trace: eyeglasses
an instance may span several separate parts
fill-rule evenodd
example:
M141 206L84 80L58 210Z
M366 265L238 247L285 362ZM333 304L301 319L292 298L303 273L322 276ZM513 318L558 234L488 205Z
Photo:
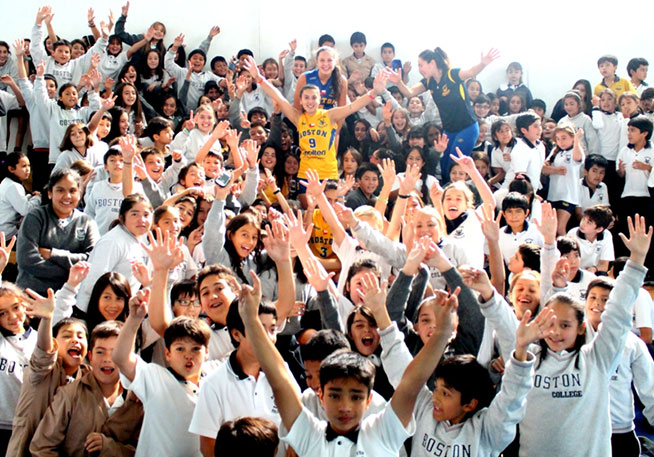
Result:
M198 308L201 307L199 300L175 300L176 303L185 308L191 306Z

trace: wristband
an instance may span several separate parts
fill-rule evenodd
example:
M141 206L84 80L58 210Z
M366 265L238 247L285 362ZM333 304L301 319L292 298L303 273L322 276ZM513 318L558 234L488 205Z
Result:
M281 191L282 190L278 189L274 191L273 194L274 195L275 195L281 192Z
M398 198L403 199L408 199L410 195L406 195L398 194Z
M130 165L133 163L131 162L125 162L124 160L123 164L126 165Z
M257 80L257 84L261 84L263 81L263 77L261 77Z
M368 94L367 94L370 99L373 100L375 99L375 97L372 92L368 92Z
M95 27L95 23L94 22L90 22L89 21L88 26L91 28Z
M186 128L183 129L183 130L187 135L190 134L190 131Z
M378 197L377 200L385 203L388 203L388 198L384 197Z

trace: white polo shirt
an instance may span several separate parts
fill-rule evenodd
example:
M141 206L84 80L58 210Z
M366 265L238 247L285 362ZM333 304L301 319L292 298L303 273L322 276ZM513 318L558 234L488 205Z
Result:
M650 175L650 171L635 169L631 166L635 160L654 166L654 149L651 147L644 148L637 152L629 147L625 147L619 151L615 169L619 169L619 162L622 161L625 163L625 185L621 197L649 197L648 182Z
M207 360L214 360L225 361L229 356L231 352L235 349L231 341L227 327L218 328L218 325L213 325L209 342L208 355Z
M198 436L187 432L199 393L199 387L190 382L179 379L168 369L153 363L149 364L137 356L136 372L132 383L121 373L121 381L124 387L134 392L143 404L145 414L136 451L135 457L163 456L174 457L202 457L200 449L200 441Z
M236 351L233 351L226 362L209 375L203 383L199 398L188 429L190 433L215 439L222 424L227 421L246 416L253 416L262 417L270 420L278 426L282 422L276 405L273 392L264 372L260 370L258 378L245 374L236 360ZM296 383L295 387L299 394L300 390Z
M573 280L568 282L567 288L567 292L573 297L583 303L585 303L587 292L587 288L589 283L597 277L594 274L586 270L580 268L577 274Z
M567 235L571 237L577 241L579 246L581 259L580 268L586 269L592 267L597 267L600 261L606 260L611 261L615 260L613 240L610 231L605 230L599 234L593 242L588 241L583 233L577 227L570 230Z
M393 410L390 401L381 413L367 417L361 422L357 438L355 443L345 436L337 436L329 441L326 434L328 423L317 418L304 407L288 433L280 432L280 438L295 450L300 457L309 457L313 456L328 457L354 456L359 457L396 457L405 440L415 432L416 425L413 417L407 428L403 426Z
M313 389L307 388L302 394L301 399L303 406L307 409L320 420L327 421L327 418L319 398ZM363 418L379 413L386 407L387 401L379 394L373 390L372 393L372 400L364 414Z
M503 184L502 188L508 188L510 183L515 179L516 174L521 173L527 174L535 191L539 190L541 186L540 177L543 164L545 160L545 149L542 141L535 145L520 137L511 152L511 163Z
M585 178L581 178L580 183L580 201L579 205L583 213L588 207L600 204L605 205L610 205L607 185L602 181L593 192L585 182Z
M510 259L517 251L520 245L528 243L544 247L544 241L542 235L535 224L531 224L525 219L523 230L524 230L518 233L513 233L511 227L507 225L501 228L499 232L499 243L501 252L506 265L508 265ZM488 253L487 243L485 243L485 252Z

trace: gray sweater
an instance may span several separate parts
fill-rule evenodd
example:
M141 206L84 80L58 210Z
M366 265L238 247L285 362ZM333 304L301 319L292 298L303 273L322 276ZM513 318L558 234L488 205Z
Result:
M25 216L18 235L16 251L17 255L18 275L16 283L21 287L25 288L29 287L40 294L45 295L49 287L55 290L60 289L66 281L68 276L70 267L78 261L87 260L92 249L99 237L98 229L94 221L87 215L77 210L74 211L71 219L65 227L61 227L52 206L48 204L34 209ZM39 252L39 247L51 249L51 255L50 259L44 259Z

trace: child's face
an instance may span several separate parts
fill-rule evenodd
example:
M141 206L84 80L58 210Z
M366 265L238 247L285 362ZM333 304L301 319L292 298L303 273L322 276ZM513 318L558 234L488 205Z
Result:
M443 209L445 213L445 217L450 220L456 219L458 217L467 210L467 200L465 194L461 191L453 188L448 190L445 194L443 198Z
M390 66L392 62L392 61L395 57L395 53L392 48L388 47L386 47L381 49L381 57L383 62L386 66Z
M553 138L555 129L556 129L557 124L554 122L545 122L543 125L542 131L542 135L543 139L545 139L549 140Z
M124 216L124 226L130 233L136 237L139 237L146 234L151 229L152 221L152 211L151 207L143 202L138 202L131 207Z
M607 93L600 95L600 109L607 112L612 113L615 111L616 106L616 102L615 97Z
M162 40L164 37L166 32L164 26L161 24L154 24L152 27L154 31L153 38L153 40Z
M203 312L207 315L212 322L224 325L226 324L226 319L231 303L238 297L232 288L230 281L217 275L208 275L202 281L199 288L200 296L200 300Z
M174 133L171 127L167 127L162 130L157 134L153 135L154 141L159 144L163 145L167 145L171 143L173 139Z
M602 227L597 226L596 222L592 221L588 216L583 216L580 222L580 231L586 235L594 238L596 236L604 230Z
M89 362L94 376L99 385L115 385L119 383L120 379L120 373L112 359L112 354L116 344L117 337L111 337L107 338L101 338L95 340L93 349L88 353Z
M491 113L495 115L499 115L500 103L500 102L499 98L496 98L491 101L490 109Z
M256 126L251 128L249 132L250 134L250 138L254 140L257 144L259 146L261 146L266 140L268 135L264 127L260 126Z
M652 111L652 107L654 106L654 99L641 99L640 101L640 105L641 109L645 112L649 112Z
M136 91L133 86L127 85L129 86L124 86L122 92L122 99L126 106L129 107L133 106L136 101L137 95L136 96Z
M424 107L422 101L419 97L412 97L409 101L408 107L407 107L410 114L420 114L424 111Z
M28 179L31 171L30 163L27 157L23 157L19 159L19 160L15 168L9 167L9 171L15 175L19 180L24 181Z
M303 73L306 71L306 64L307 63L302 60L298 59L295 59L293 65L292 71L294 75L294 76L298 77Z
M509 68L507 71L507 77L510 84L514 86L518 85L521 81L522 77L522 71L515 68Z
M440 238L439 226L436 217L422 211L418 211L415 218L415 232L417 239L421 238L425 236L429 236L436 243L440 242L441 236Z
M487 176L489 171L489 167L487 163L485 161L481 160L475 160L474 163L477 170L478 170L482 177L486 177Z
M351 175L355 173L358 167L358 164L351 153L348 152L347 151L343 157L343 170L347 175Z
M65 45L60 45L53 51L52 55L54 59L58 64L63 65L67 64L71 58L71 51L69 47Z
M362 192L367 195L372 195L377 188L379 184L379 179L377 173L370 171L366 171L357 181Z
M527 129L522 128L522 132L525 138L532 143L536 143L537 140L539 140L542 133L541 121L538 119L530 125Z
M214 116L210 113L204 110L200 112L195 116L195 121L198 128L201 132L206 133L210 131L213 126L214 122Z
M60 328L55 338L58 344L58 355L62 360L63 364L66 369L74 372L76 370L87 355L87 335L85 329L79 324L73 323Z
M184 201L176 204L175 206L179 211L181 227L185 228L192 222L195 210L192 204L188 201Z
M320 379L319 374L321 362L320 360L304 360L305 371L305 375L307 386L311 388L316 394L320 395Z
M516 274L522 272L524 269L524 262L519 250L517 250L514 255L510 257L507 268L511 273Z
M266 334L273 344L276 344L277 328L277 323L276 318L271 314L265 313L263 314L259 314L259 319L266 333ZM237 330L232 330L232 335L239 344L238 349L239 353L243 354L247 354L251 357L255 358L256 357L250 340L244 334Z
M119 120L119 131L121 136L123 136L127 135L129 128L129 117L127 113L123 112L120 117Z
M529 309L534 314L538 308L540 301L540 284L532 275L525 275L517 280L511 292L510 298L513 305L517 318L521 319L525 312Z
M359 122L355 124L354 129L354 136L357 141L361 142L365 140L367 132L367 128L365 124L363 122Z
M619 103L621 112L625 118L629 118L636 113L638 108L638 104L635 100L630 97L622 97Z
M642 132L637 128L632 126L628 126L627 135L629 144L638 145L646 143L647 132Z
M20 298L13 295L6 295L1 297L0 298L0 327L13 334L21 334L25 332L24 325L26 318L25 307Z
M572 148L574 143L574 137L568 132L564 130L557 130L555 133L555 141L558 147L563 150L568 150Z
M489 128L487 123L483 122L485 123L480 123L479 128L479 132L477 140L477 144L482 143L487 140L488 130Z
M7 61L9 57L9 51L7 47L0 45L0 65L4 65Z
M648 70L648 66L646 65L640 65L636 71L634 72L633 77L637 78L638 80L643 81L647 79Z
M98 125L98 127L96 131L96 135L98 139L102 139L106 137L110 131L111 127L111 122L110 120L105 118L106 119L101 119Z
M188 169L185 179L179 181L185 188L194 187L202 187L205 183L205 176L204 171L201 167L197 166L193 166Z
M273 63L268 63L264 68L264 75L266 79L275 79L279 76L279 72L277 64Z
M245 259L253 252L257 245L259 240L259 229L251 224L245 224L239 228L233 233L229 233L229 237L233 244L236 252L241 259Z
M571 349L574 345L577 335L582 335L585 330L585 326L582 322L581 326L576 317L576 313L572 307L566 304L559 302L554 302L551 306L556 316L553 334L545 339L548 346L551 350L557 352L563 350Z
M227 63L222 61L216 61L215 63L214 61L213 69L212 69L215 74L222 77L225 77L226 73L227 73L228 67Z
M72 44L71 59L75 59L80 57L84 55L86 51L83 46L79 43Z
M320 395L321 402L330 425L334 431L341 434L346 433L358 427L370 403L372 396L367 386L353 378L339 378L328 381L325 385Z
M80 198L80 192L78 183L69 176L65 176L57 182L51 191L48 191L48 195L51 199L53 208L59 218L69 217L77 206Z
M601 321L601 316L605 309L610 293L610 291L602 287L593 287L588 293L585 304L585 316L595 329L598 327Z
M286 158L284 165L284 167L285 173L290 176L296 175L299 169L299 164L298 159L292 156L290 156Z
M60 100L66 108L72 108L77 105L79 99L77 89L72 86L67 88L62 92L60 96Z
M425 303L420 309L417 322L415 326L417 332L423 344L426 344L428 340L431 336L436 328L436 320L433 308L429 303Z
M197 53L196 53L189 59L189 63L193 72L201 72L205 64L205 59L201 54Z
M161 179L164 169L164 161L163 157L159 154L151 154L146 157L144 163L145 167L148 174L156 183Z
M211 155L212 156L206 156L203 162L203 167L205 171L206 178L211 179L215 179L218 175L220 171L221 167L221 163L219 158Z
M599 71L603 78L610 78L615 76L615 71L616 73L617 66L610 62L606 61L605 61L600 64L599 65Z
M160 228L164 234L167 233L173 237L177 238L181 232L182 226L180 219L179 212L177 211L168 211L160 218L156 225L156 227Z
M406 159L406 162L407 168L415 165L416 166L421 170L424 165L424 161L421 155L417 150L413 149L408 155Z
M580 252L572 250L568 253L560 256L561 258L565 258L569 264L570 270L570 274L569 278L573 278L577 273L579 269L580 263Z
M110 55L115 55L119 54L122 50L122 45L120 40L115 38L110 40L107 46L107 49Z
M584 174L586 178L586 180L591 186L596 187L602 182L605 176L606 170L604 167L599 167L598 165L594 165L588 170L584 170Z
M177 106L176 101L174 97L170 97L165 100L165 101L162 108L163 113L167 116L170 117L174 116L177 110Z
M302 92L301 97L301 103L302 107L306 112L311 113L315 112L319 107L321 100L320 92L318 90L308 89ZM321 55L327 54L324 51Z
M275 149L270 147L266 147L263 152L260 161L262 166L272 171L274 168L277 162Z
M465 181L469 178L467 174L457 163L453 164L450 170L450 181L452 182Z
M459 424L464 418L467 413L474 410L476 403L474 400L470 403L466 405L462 405L461 394L459 391L446 384L442 378L437 378L435 388L432 396L433 412L433 418L437 421L444 421L448 420L453 424Z
M574 98L568 97L564 99L564 109L569 116L573 117L580 113L581 109L579 102Z
M398 132L399 131L403 131L405 128L407 124L407 120L404 114L399 110L397 110L393 112L391 120L392 124Z
M122 312L125 306L125 299L115 293L111 286L107 286L102 292L98 301L98 310L105 320L115 320Z
M510 98L509 103L509 113L512 114L516 114L521 112L523 107L522 104L522 100L520 96L515 95Z
M467 89L470 100L474 100L481 95L481 88L480 84L476 82L472 82L468 87Z
M158 52L150 52L147 56L147 60L146 60L148 68L152 70L154 70L158 68L159 64L160 61Z
M202 199L198 205L197 214L197 224L204 224L206 220L209 211L211 207L211 202ZM182 214L182 223L185 223L184 217ZM188 207L191 205L187 203ZM181 214L181 209L180 212Z
M194 319L198 319L200 315L201 309L200 303L195 294L190 295L186 294L183 294L179 296L173 301L172 308L173 313L175 317L184 316Z
M399 92L393 92L392 95L399 104L402 105L404 101L404 99L403 95Z
M365 43L353 43L351 46L353 50L353 53L356 58L361 58L363 55L365 51L366 45Z
M79 150L81 149L85 149L85 145L87 137L85 132L82 128L78 127L74 127L70 133L70 139L72 144L75 148Z
M490 104L486 102L482 102L484 103L476 103L473 105L473 109L475 113L476 116L481 119L485 118L489 114L490 110Z
M208 353L206 346L200 344L188 337L184 337L176 340L171 344L170 348L165 348L165 357L171 369L187 380L197 378L200 373L202 365Z
M57 87L55 82L49 79L46 79L45 81L47 93L49 98L51 99L55 97L57 91Z
M508 225L513 229L518 231L522 231L526 219L529 213L522 208L508 208L502 212Z

